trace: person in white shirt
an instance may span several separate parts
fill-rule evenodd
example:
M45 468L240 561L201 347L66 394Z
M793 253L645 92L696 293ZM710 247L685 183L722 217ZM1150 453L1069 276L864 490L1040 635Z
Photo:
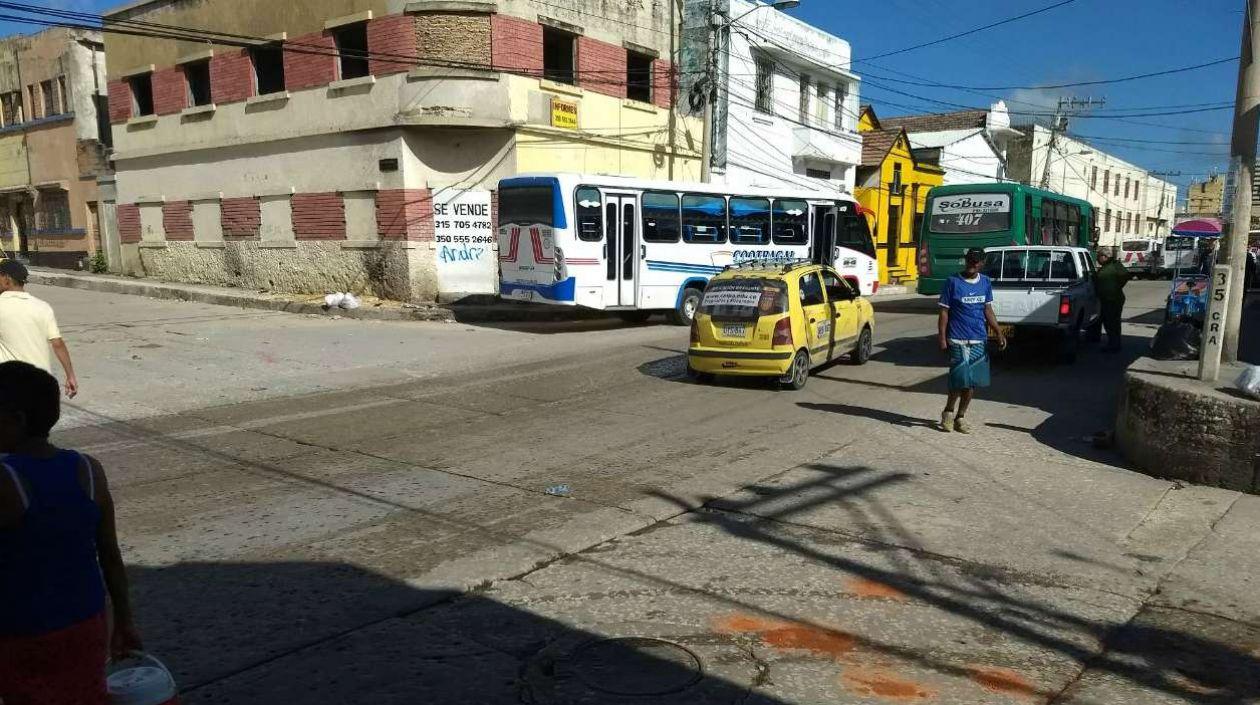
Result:
M61 336L52 307L24 290L30 273L22 263L11 259L2 259L0 263L0 362L19 361L28 363L51 373L51 359L54 354L63 368L65 393L71 398L77 396L78 384L68 349Z

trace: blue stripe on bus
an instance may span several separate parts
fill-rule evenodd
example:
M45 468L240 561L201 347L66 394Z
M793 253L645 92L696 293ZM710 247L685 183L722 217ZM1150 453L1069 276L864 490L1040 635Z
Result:
M721 272L725 267L719 266L647 260L648 270L659 271L665 271L682 272L702 274L715 274Z

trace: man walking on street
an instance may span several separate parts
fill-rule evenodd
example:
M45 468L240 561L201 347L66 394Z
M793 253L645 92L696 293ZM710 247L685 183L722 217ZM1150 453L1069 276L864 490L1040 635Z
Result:
M69 398L75 397L78 390L77 380L67 346L61 336L52 308L45 302L26 292L25 287L29 274L27 268L15 259L0 260L0 362L15 361L25 362L51 373L51 353L55 355L64 372L64 389Z
M1111 248L1101 248L1096 256L1100 266L1096 274L1095 287L1101 310L1100 321L1091 329L1089 337L1093 342L1101 339L1100 324L1106 331L1108 340L1104 352L1113 353L1121 351L1121 319L1126 298L1123 289L1130 279L1130 275L1123 265L1113 257Z
M975 388L988 386L991 381L987 348L988 327L994 331L1000 348L1005 349L1006 341L992 308L993 294L991 281L979 271L986 253L980 248L972 248L965 254L965 268L962 273L953 275L944 283L939 301L938 335L940 348L949 356L948 395L947 404L941 418L941 431L971 433L971 427L965 419Z

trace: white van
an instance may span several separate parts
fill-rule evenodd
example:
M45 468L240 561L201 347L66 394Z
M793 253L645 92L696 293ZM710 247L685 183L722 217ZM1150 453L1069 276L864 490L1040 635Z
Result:
M1160 262L1159 243L1152 239L1141 238L1124 240L1121 245L1118 258L1121 263L1128 271L1136 276L1154 275L1158 270Z

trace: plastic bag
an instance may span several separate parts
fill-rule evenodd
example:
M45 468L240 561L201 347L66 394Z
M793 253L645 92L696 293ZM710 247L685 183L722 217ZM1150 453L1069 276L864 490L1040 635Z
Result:
M339 305L343 310L351 310L359 308L361 304L360 300L357 297L350 293L345 293Z
M1151 345L1151 353L1154 358L1160 360L1191 360L1198 359L1200 355L1201 339L1201 331L1193 323L1183 320L1174 320L1162 325L1156 333Z
M1242 373L1235 382L1236 386L1241 392L1249 397L1260 400L1260 367L1250 365L1246 365Z
M345 298L346 294L339 292L331 293L325 296L325 305L329 308L336 308L342 305Z

